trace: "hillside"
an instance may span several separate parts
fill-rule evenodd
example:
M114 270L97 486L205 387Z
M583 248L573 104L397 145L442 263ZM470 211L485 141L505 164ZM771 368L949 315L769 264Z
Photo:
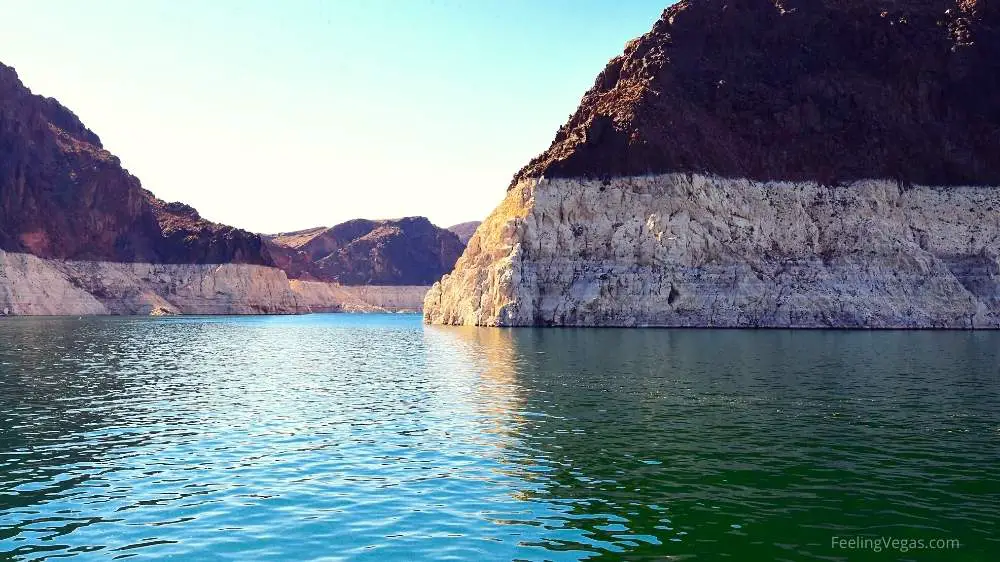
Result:
M648 33L628 43L623 54L608 62L567 123L558 131L549 149L526 165L510 184L529 177L611 177L670 172L690 172L762 180L839 182L870 178L888 178L924 185L1000 184L1000 102L1000 5L981 0L684 0L667 9Z
M446 229L457 235L463 244L467 244L477 228L481 223L481 221L469 221L450 226Z
M270 251L278 265L294 278L336 282L347 285L429 285L452 268L465 246L455 234L432 224L425 217L409 217L395 220L377 220L356 219L328 228L316 228L268 236L267 241Z
M13 69L0 63L0 250L26 252L45 258L162 263L226 263L271 264L270 259L259 236L242 230L206 221L192 208L183 204L162 202L141 187L139 180L121 167L119 159L104 149L98 136L83 125L77 116L54 99L34 95L21 82Z

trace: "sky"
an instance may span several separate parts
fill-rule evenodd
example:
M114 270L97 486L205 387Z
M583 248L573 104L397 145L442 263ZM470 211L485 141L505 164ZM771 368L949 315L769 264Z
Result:
M649 30L670 0L141 0L0 0L0 61L15 68L23 82L36 93L57 98L83 121L143 184L163 200L190 203L206 218L264 234L330 225L354 218L387 218L422 215L442 226L484 218L501 200L514 172L547 147L608 60L622 52L627 41Z

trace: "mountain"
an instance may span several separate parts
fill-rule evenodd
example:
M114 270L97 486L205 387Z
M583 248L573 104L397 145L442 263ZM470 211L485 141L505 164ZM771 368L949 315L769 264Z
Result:
M481 221L469 221L450 226L446 229L457 235L463 244L467 244L470 238L471 238L475 231L481 223Z
M317 228L268 236L267 245L277 264L288 273L290 277L335 282L347 285L429 285L445 273L450 271L464 248L462 241L453 233L434 225L425 217L409 217L395 220L377 220L356 219L328 228Z
M119 159L104 149L98 136L82 124L77 116L54 99L35 95L22 84L13 68L0 64L0 251L27 252L43 258L161 263L225 263L272 264L259 235L202 219L194 209L184 204L163 202L141 187L140 181L121 167Z
M973 0L684 0L665 10L650 32L632 41L604 69L548 149L516 173L503 202L480 226L454 270L431 289L425 301L425 321L434 323L500 325L948 328L1000 328L1000 91L1000 4Z
M121 167L119 159L104 149L98 136L56 100L32 94L21 82L13 69L0 64L0 315L163 314L237 314L292 313L349 310L406 310L419 306L424 287L347 287L305 280L291 281L277 265L260 235L205 220L189 204L163 202L141 187L139 180ZM445 260L449 269L461 250L461 242L448 232L434 251L419 236L429 229L411 228L398 221L408 235L424 244L419 252L451 252ZM359 240L348 250L346 270L376 269L368 277L392 276L376 264L353 263L367 260ZM406 263L407 254L399 255L390 235L383 233L387 248L377 245L383 239L371 232L378 249L371 255L392 257L394 263ZM410 275L428 284L445 269L422 256L425 271L414 265ZM321 263L320 273L337 267Z
M1000 184L1000 102L1000 27L997 2L973 0L685 0L668 9L648 33L636 39L600 73L569 122L559 130L550 148L523 168L510 184L529 177L617 177L669 172L693 172L762 180L839 182L872 178L889 178L924 185Z

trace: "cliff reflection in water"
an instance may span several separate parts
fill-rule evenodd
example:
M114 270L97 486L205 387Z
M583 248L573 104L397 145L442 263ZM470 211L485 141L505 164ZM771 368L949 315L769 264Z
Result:
M967 333L495 329L428 327L454 337L481 366L479 393L482 410L496 416L497 434L505 437L507 474L517 475L525 484L514 497L557 510L539 521L550 533L534 544L548 549L653 556L695 554L711 557L740 552L747 559L830 557L830 536L879 532L901 537L928 538L927 521L934 521L933 537L960 538L970 559L996 546L998 485L989 479L987 467L997 460L993 443L998 403L996 335Z
M373 559L581 560L592 557L625 558L843 559L830 545L830 537L863 534L960 539L963 549L947 552L947 560L983 560L1000 548L1000 484L993 478L1000 407L1000 333L481 329L422 326L419 316L387 314L284 317L0 319L0 560L131 555L180 559Z

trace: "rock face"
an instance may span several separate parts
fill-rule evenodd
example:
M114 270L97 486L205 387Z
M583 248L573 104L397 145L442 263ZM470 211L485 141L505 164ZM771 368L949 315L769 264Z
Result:
M1000 328L1000 142L1000 44L997 7L983 1L771 0L688 0L669 8L650 33L629 43L624 54L610 63L548 150L518 172L503 203L481 225L454 269L428 292L424 309L427 322L486 325Z
M352 220L329 228L317 228L269 236L267 242L270 252L278 265L294 278L335 282L346 285L429 285L451 270L465 246L455 234L434 225L425 217L409 217L400 219L375 221L363 219Z
M27 254L0 252L0 313L20 315L126 314L252 314L305 312L299 306L284 273L276 268L246 264L165 264L48 260Z
M161 264L50 260L27 254L0 251L0 315L78 315L111 314L167 315L178 314L286 314L316 312L418 310L427 287L342 287L331 283L290 281L282 270L271 267L247 264Z
M0 64L0 315L171 314L242 314L406 310L418 309L427 287L341 287L335 284L290 282L285 272L269 265L280 265L296 273L296 252L280 252L281 263L275 264L261 236L204 220L195 209L182 203L167 203L154 197L103 148L99 138L56 100L32 94L20 81L13 69ZM324 274L336 270L336 257L321 261L320 275L335 279L341 276L363 283L370 279L383 281L406 277L427 285L452 265L463 248L450 232L438 241L418 219L406 219L389 224L372 223L366 234L349 238L344 259L350 274ZM322 233L306 250L340 236L340 229ZM364 270L365 249L381 260ZM393 237L410 239L411 246L397 243Z
M666 10L650 32L636 39L602 71L567 124L559 130L550 148L522 169L511 184L533 177L627 177L655 173L692 172L758 180L839 182L875 178L894 179L921 185L1000 184L1000 102L1000 5L989 0L684 0Z
M420 312L429 286L379 286L375 285L359 286L349 286L323 282L296 280L291 280L291 287L296 296L299 306L306 307L312 312Z
M467 245L473 234L481 223L481 221L470 221L461 223L449 227L446 229L457 235L463 244Z
M32 94L20 81L12 68L0 64L0 250L26 252L45 258L160 263L231 263L270 264L271 260L259 236L245 231L203 220L194 209L184 204L162 202L141 187L139 180L122 168L118 159L103 148L97 135L85 127L73 113L53 99Z
M425 318L434 323L495 325L794 327L903 327L980 328L1000 326L1000 190L990 187L917 187L902 190L896 181L867 180L836 187L813 183L759 182L680 173L610 181L569 179L523 180L475 235L453 273L431 289L425 302Z

